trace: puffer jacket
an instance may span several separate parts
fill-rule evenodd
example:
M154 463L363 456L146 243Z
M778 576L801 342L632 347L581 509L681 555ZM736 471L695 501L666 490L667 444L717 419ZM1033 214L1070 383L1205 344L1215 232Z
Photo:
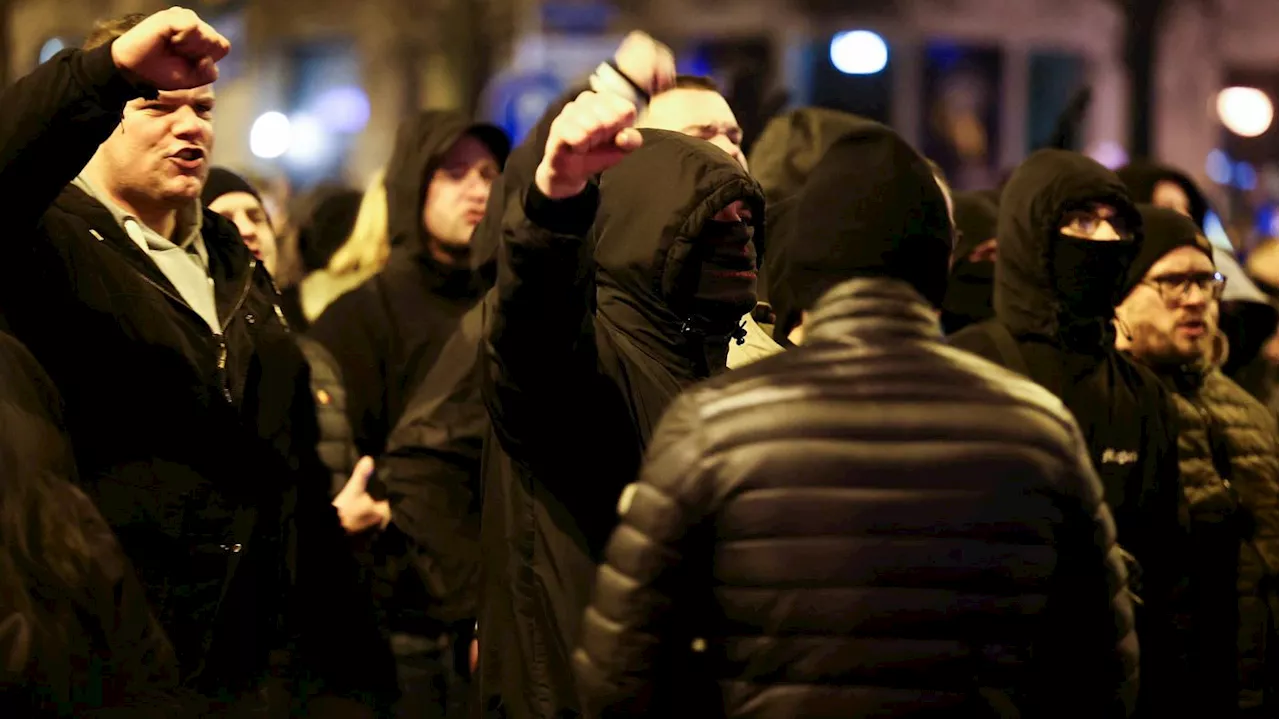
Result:
M296 338L309 366L312 393L316 403L319 432L318 454L331 474L330 492L334 497L342 490L352 473L358 459L352 429L346 414L346 394L337 360L318 342L302 335Z
M574 660L585 704L598 716L866 717L1124 717L1136 697L1137 644L1112 520L1081 434L1063 404L1039 386L945 344L933 311L907 284L883 278L857 278L836 286L814 308L801 346L698 386L674 402L655 433L640 480L619 501L622 522L611 538Z
M1269 703L1272 708L1267 716L1275 716L1276 669L1266 665L1275 648L1276 627L1278 455L1276 423L1264 407L1218 370L1191 369L1161 375L1174 391L1180 420L1179 447L1181 476L1190 511L1192 559L1190 570L1195 622L1194 671L1201 685L1206 708L1225 716L1236 704L1241 712L1259 712Z

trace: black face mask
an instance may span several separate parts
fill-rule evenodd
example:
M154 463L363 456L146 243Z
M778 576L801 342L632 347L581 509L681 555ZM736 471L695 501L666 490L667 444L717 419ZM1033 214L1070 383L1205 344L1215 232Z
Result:
M757 267L751 227L741 222L708 221L695 243L695 250L690 256L690 267L685 269L692 289L693 312L704 317L714 325L736 325L737 321L754 307L756 302Z
M1051 250L1050 263L1051 279L1067 320L1073 323L1100 321L1109 321L1113 315L1119 289L1137 250L1137 244L1131 240L1109 241L1094 241L1059 234Z

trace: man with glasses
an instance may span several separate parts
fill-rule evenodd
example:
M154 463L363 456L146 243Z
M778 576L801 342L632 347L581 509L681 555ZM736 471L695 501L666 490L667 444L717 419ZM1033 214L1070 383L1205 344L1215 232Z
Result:
M1192 221L1173 210L1142 206L1145 240L1128 274L1125 299L1116 310L1117 348L1154 371L1174 393L1180 420L1179 450L1182 482L1190 513L1189 565L1191 612L1190 669L1196 686L1195 707L1186 707L1188 716L1276 716L1276 667L1266 665L1274 651L1277 550L1277 426L1265 407L1219 371L1226 349L1218 331L1219 302L1225 287L1224 276L1216 271L1211 247Z

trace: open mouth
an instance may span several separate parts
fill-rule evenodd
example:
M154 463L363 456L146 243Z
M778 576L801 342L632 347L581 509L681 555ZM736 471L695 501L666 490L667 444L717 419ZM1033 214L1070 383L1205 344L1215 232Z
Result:
M206 156L204 150L194 147L190 147L181 149L169 157L182 167L186 169L198 169L203 163Z
M1178 323L1176 328L1180 331L1191 336L1200 336L1206 333L1207 327L1203 321L1193 320Z

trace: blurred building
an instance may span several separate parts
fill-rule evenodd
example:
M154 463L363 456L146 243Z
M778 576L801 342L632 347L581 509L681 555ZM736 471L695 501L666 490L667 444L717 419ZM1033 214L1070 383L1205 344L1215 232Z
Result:
M1125 0L512 0L203 0L190 5L232 38L236 46L219 83L217 161L245 170L285 172L299 185L339 176L358 184L387 159L398 119L420 107L458 107L477 110L520 136L553 98L610 54L627 29L643 28L674 46L684 71L715 76L730 97L750 139L779 105L817 104L841 108L886 121L937 161L961 187L991 186L1034 148L1053 142L1080 149L1113 166L1127 160L1129 84L1124 60ZM1259 0L1168 0L1158 31L1152 147L1158 159L1188 171L1237 219L1254 208L1276 205L1277 122L1251 139L1226 130L1217 108L1218 91L1233 84L1262 89L1274 115L1280 58L1278 4ZM92 18L165 7L151 0L1 0L9 5L9 74L23 74L60 43L77 43ZM1091 99L1076 122L1062 123L1087 87Z

